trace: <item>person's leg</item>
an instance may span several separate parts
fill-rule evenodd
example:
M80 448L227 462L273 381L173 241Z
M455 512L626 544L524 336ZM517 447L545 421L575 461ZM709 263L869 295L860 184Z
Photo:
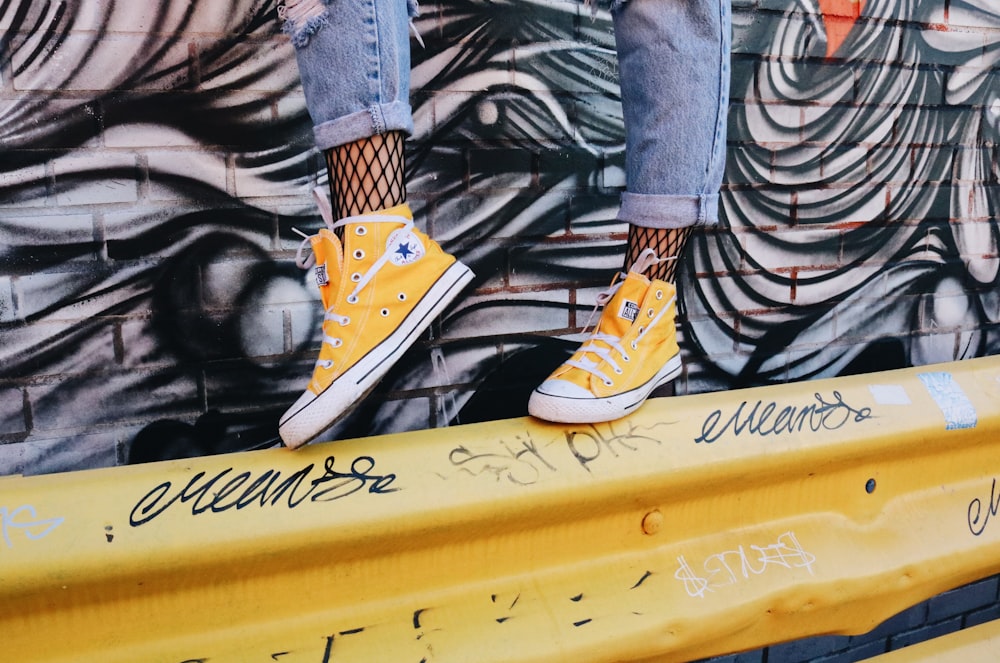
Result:
M406 202L404 145L406 137L402 131L392 131L331 148L325 154L330 180L330 189L335 218L341 218L365 214L392 207Z
M633 0L613 8L626 135L626 187L618 217L630 225L623 277L598 299L605 309L590 339L530 395L529 413L542 419L569 423L586 423L617 419L637 409L654 389L680 375L681 367L675 329L676 294L673 281L684 246L694 226L718 223L718 193L723 174L726 119L728 104L730 29L728 0Z
M405 202L404 161L404 139L413 129L409 93L410 61L408 24L416 6L403 0L286 0L279 11L284 30L290 37L294 47L308 109L313 121L316 145L324 153L328 167L334 211L337 218L372 212Z
M674 258L655 267L650 276L672 282L684 246L694 226L718 223L719 191L723 177L730 71L730 6L726 0L646 0L626 3L614 12L626 137L626 187L618 218L631 224L625 267L631 266L645 248L653 248L660 258Z
M287 447L299 447L318 435L358 404L471 279L473 273L413 226L412 212L405 203L404 138L413 131L409 102L409 17L415 7L404 0L288 0L281 13L294 46L317 145L326 156L330 180L330 198L317 196L326 227L304 241L298 259L300 266L314 268L324 308L322 345L309 386L281 418L278 430Z

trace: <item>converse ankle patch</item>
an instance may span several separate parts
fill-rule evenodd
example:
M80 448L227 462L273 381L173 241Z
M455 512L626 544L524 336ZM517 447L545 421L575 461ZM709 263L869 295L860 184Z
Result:
M328 285L329 281L326 264L317 264L315 267L315 278L318 286L324 286Z
M425 255L425 250L421 242L415 235L404 229L400 229L391 233L386 243L386 250L389 255L389 260L395 265L399 266L411 264L421 259Z
M638 303L628 300L623 300L618 314L619 318L627 320L630 322L635 322L639 312L639 307Z

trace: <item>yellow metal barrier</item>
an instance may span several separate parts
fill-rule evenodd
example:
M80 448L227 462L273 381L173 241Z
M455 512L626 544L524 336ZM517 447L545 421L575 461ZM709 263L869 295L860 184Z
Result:
M113 663L420 661L659 661L688 660L822 633L862 633L915 602L1000 571L1000 357L944 365L740 391L653 400L626 420L593 426L560 426L519 419L313 446L10 480L0 482L0 626L4 660Z

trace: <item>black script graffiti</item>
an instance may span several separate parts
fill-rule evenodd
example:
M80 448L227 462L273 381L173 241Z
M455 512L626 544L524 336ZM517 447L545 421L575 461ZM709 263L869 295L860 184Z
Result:
M545 460L531 437L524 438L516 436L517 444L508 443L505 439L499 442L505 452L482 452L471 450L463 444L449 451L449 461L461 471L476 476L485 475L493 475L498 482L505 478L512 483L520 485L531 485L537 482L540 477L542 467L554 473L557 469Z
M651 436L638 433L641 429L633 424L628 424L628 429L623 432L617 432L614 425L609 423L600 426L594 425L589 425L587 430L572 430L565 433L567 445L572 454L583 468L590 472L589 464L596 460L605 452L617 458L621 451L636 452L639 448L638 443L650 442L660 445L660 440Z
M1000 510L1000 495L997 495L997 481L995 477L992 482L988 505L984 514L982 500L975 498L969 503L967 514L969 530L974 536L980 536L985 529L991 517L996 516Z
M11 510L6 507L0 507L0 532L3 540L8 548L13 547L11 535L12 531L20 531L28 540L38 540L45 537L64 522L64 518L60 517L45 519L39 519L36 509L30 505L24 505ZM22 514L26 515L26 519L18 519Z
M787 406L779 408L778 403L759 400L750 407L748 401L741 402L733 413L725 421L722 409L713 411L703 422L701 435L695 438L695 442L713 443L727 433L737 437L745 434L763 437L804 431L836 430L850 422L859 423L871 417L871 408L855 408L846 403L838 390L832 393L833 401L828 401L819 393L813 394L816 402L803 406Z
M396 478L395 474L374 474L375 460L368 456L360 456L353 460L348 471L335 470L335 456L328 456L325 461L322 475L314 476L315 464L310 464L284 477L279 470L269 469L255 476L249 471L234 474L234 468L228 468L210 476L205 472L196 473L184 487L176 491L172 481L162 482L140 498L131 511L130 522L134 528L142 525L161 515L176 503L184 504L191 502L191 516L207 513L220 513L234 508L239 510L252 506L260 508L282 504L291 510L306 502L317 503L338 500L366 488L368 493L383 494L400 490L390 486Z

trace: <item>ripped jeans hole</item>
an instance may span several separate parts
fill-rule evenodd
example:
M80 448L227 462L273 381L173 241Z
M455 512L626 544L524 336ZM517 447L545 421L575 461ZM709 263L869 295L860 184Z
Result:
M298 48L304 47L308 42L311 36L329 23L329 16L328 11L322 0L286 0L278 5L278 16L282 23L282 31L290 36L293 45Z

